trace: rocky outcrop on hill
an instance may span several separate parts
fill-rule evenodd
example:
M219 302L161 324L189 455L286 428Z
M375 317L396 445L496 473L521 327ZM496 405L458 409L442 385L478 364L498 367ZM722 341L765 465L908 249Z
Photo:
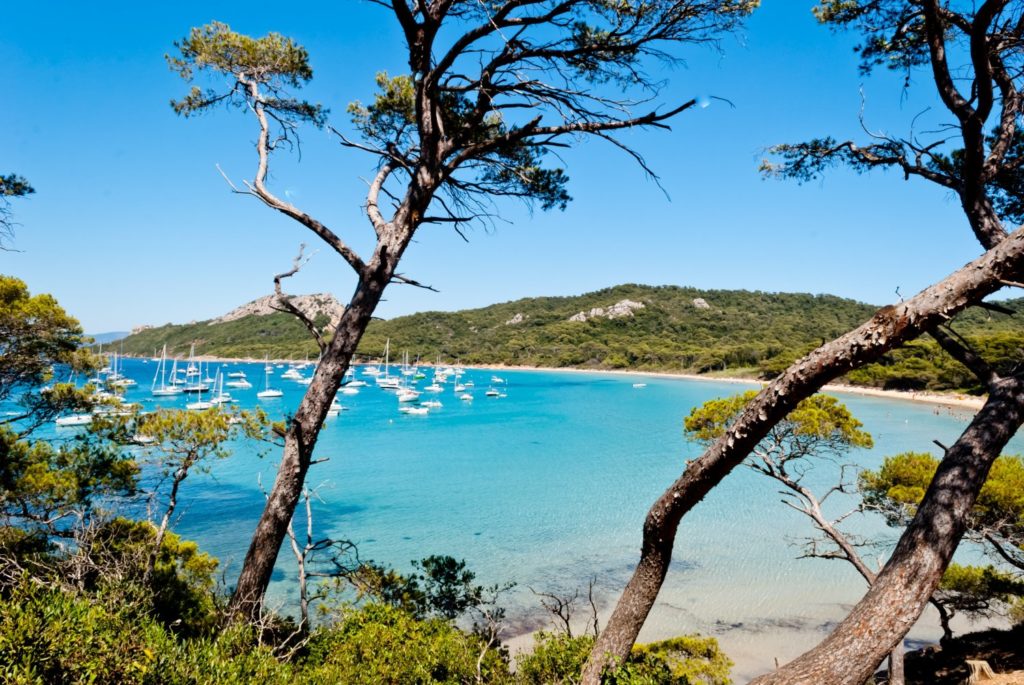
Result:
M336 325L344 310L343 305L332 295L328 293L317 293L313 294L292 296L291 300L301 311L314 320L319 316L326 316L330 321L329 326ZM275 313L280 310L276 295L267 295L243 305L220 317L209 322L211 325L231 321L249 316L265 316Z
M710 309L710 305L702 298L696 298L692 300L693 306L698 309Z
M526 319L522 313L516 313L513 317L505 322L505 326L513 325L517 325L523 322Z
M580 322L584 322L590 319L599 318L615 319L617 318L634 317L634 311L645 308L643 303L624 299L606 308L601 307L593 308L588 312L580 312L570 317L568 321Z

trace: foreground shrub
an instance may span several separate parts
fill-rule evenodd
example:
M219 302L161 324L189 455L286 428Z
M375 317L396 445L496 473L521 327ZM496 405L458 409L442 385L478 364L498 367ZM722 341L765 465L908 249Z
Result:
M461 631L447 621L435 618L420 620L405 610L384 604L371 604L347 613L337 626L318 631L311 640L307 662L313 669L309 674L314 682L327 682L379 684L424 683L467 683L476 681L477 661L483 648L483 640L472 634ZM480 665L484 683L506 682L509 677L507 663L501 654L489 649Z
M142 610L129 605L120 607L26 584L16 589L0 602L0 681L16 683L127 683L131 684L224 683L292 683L292 667L278 662L268 648L255 646L251 631L245 628L231 628L215 638L180 640Z
M731 681L728 676L733 662L720 650L714 638L692 635L636 646L626 663L614 671L606 674L604 680L607 685L729 685ZM536 636L533 653L520 657L517 663L516 682L525 685L568 685L576 683L593 646L594 638L589 635L573 637L564 634L539 632Z

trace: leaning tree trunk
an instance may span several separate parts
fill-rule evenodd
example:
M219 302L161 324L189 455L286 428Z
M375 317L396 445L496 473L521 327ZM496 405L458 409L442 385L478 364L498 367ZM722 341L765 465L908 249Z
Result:
M728 431L687 467L682 475L656 501L645 518L640 561L607 625L595 644L580 681L585 685L599 685L602 672L612 663L622 663L629 653L657 597L668 570L679 522L703 497L743 460L781 418L828 382L849 371L876 360L891 349L921 335L1000 288L1005 280L1018 280L1024 267L1024 229L1016 230L983 255L907 301L880 309L870 320L858 328L822 346L794 364L758 393Z
M276 478L253 536L229 607L231 615L243 617L255 623L260 619L263 597L269 584L280 549L300 498L319 432L354 353L397 263L397 256L393 259L384 259L382 265L366 280L361 279L354 296L343 314L314 374L313 378L286 432L284 450Z
M826 683L837 685L862 685L872 674L885 656L916 622L936 588L966 529L969 515L993 462L1024 421L1024 379L1009 378L994 382L987 402L955 444L946 452L913 520L901 537L892 556L862 599L832 633L816 647L777 671L753 680L752 685L794 685L798 683Z

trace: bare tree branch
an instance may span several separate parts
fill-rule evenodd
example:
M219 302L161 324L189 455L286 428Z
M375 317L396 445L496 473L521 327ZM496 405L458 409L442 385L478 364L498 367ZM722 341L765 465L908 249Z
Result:
M956 340L951 332L937 326L929 333L947 353L966 367L975 375L985 388L990 389L1000 378L990 366L980 357L973 352L965 342Z
M274 286L277 302L281 304L279 311L290 313L302 323L314 338L322 354L327 345L316 325L303 311L292 302L292 296L285 294L282 289L281 281L294 275L312 258L312 254L304 259L303 255L305 247L304 243L300 245L298 254L294 259L290 270L274 276Z

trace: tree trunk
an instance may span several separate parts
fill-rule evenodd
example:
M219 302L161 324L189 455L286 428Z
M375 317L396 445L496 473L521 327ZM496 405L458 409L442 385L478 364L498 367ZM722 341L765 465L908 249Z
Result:
M887 351L918 336L1000 288L1003 280L1017 280L1024 264L1024 229L1018 229L982 256L905 302L880 309L867 323L816 350L795 363L756 396L728 431L687 467L683 474L662 494L649 511L644 524L640 562L606 626L596 642L582 675L582 685L599 685L601 673L609 663L626 659L655 601L670 563L676 532L680 519L749 454L770 429L800 402L840 375L878 359Z
M866 594L839 626L818 646L777 671L753 680L752 685L774 685L804 683L826 683L837 685L860 685L868 679L881 661L903 637L918 618L935 590L966 528L968 517L993 462L1024 420L1024 380L1009 378L994 383L987 402L955 444L947 451L914 518L902 536L893 554Z
M888 685L905 685L904 653L903 636L889 654L888 667Z
M188 459L174 474L168 504L156 533L153 547L148 558L143 578L144 585L148 582L154 570L166 532L169 526L170 520L176 508L177 496L181 483L187 476L192 459Z
M940 641L940 645L944 645L953 639L953 634L950 623L952 618L952 614L940 601L931 602L938 612L941 628L943 632L943 636Z
M259 621L263 597L269 584L275 563L300 497L320 429L360 340L390 278L397 259L396 254L393 259L382 259L385 265L378 268L370 279L361 282L337 326L333 338L324 353L307 390L286 432L284 450L275 481L249 546L229 608L231 616L243 617L254 623Z

